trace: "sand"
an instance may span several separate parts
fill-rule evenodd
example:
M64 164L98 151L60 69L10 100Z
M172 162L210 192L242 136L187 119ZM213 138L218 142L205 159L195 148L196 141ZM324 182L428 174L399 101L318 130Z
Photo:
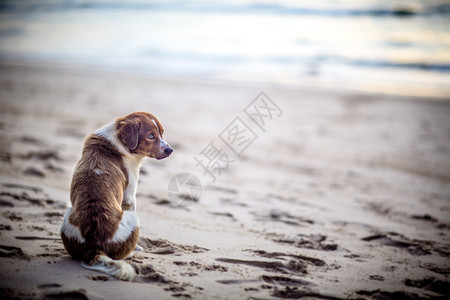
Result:
M224 82L201 82L84 70L67 70L42 67L2 65L0 69L0 211L0 294L2 299L166 299L170 298L215 299L339 298L364 299L412 299L450 297L450 101L301 87L233 84ZM134 252L127 260L138 272L134 282L122 282L107 275L84 269L66 253L58 235L63 214L69 205L69 187L73 169L81 154L83 136L118 117L140 109L157 115L165 127L165 139L175 148L172 156L162 161L146 160L140 177L137 209L141 222L141 252ZM173 176L183 172L192 173L201 180L202 196L190 205L177 205L167 197L168 184ZM255 138L239 156L230 150L220 138L236 117L250 125ZM212 142L232 159L229 167L216 172L215 182L195 161ZM261 128L247 118L244 110L263 91L279 109Z

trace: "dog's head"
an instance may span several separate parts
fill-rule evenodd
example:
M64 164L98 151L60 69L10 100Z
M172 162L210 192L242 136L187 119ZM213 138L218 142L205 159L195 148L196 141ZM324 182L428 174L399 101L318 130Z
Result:
M131 153L143 156L151 157L159 160L168 157L173 151L169 144L166 143L163 138L164 129L158 119L152 114L144 112L136 112L118 119L116 125L117 135L121 142L128 148Z

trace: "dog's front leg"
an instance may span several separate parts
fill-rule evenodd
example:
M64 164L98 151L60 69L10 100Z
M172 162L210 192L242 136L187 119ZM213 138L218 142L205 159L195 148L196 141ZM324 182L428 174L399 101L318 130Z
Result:
M136 193L134 189L129 188L125 190L122 201L122 210L127 211L132 211L136 212L136 204L137 200L135 195ZM143 248L137 244L136 243L135 251L143 251Z
M127 211L132 211L136 212L136 199L135 194L130 195L126 193L124 193L124 196L122 202L122 210ZM137 244L136 243L135 251L143 251L143 248Z
M136 212L136 198L133 194L132 196L123 194L125 195L124 196L122 202L122 210L127 211L132 211Z

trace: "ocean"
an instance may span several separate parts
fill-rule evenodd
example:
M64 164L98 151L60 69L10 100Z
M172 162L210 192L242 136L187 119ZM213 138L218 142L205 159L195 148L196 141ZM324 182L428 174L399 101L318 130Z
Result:
M171 1L94 1L10 0L0 2L0 61L7 63L23 62L44 64L72 68L92 68L122 72L136 72L158 77L296 86L309 86L418 96L450 98L450 1L386 0L272 1L183 1L179 0Z

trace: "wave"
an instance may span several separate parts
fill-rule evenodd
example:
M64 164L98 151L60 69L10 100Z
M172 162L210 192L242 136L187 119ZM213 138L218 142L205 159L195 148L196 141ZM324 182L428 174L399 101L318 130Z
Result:
M255 57L235 54L235 55L200 53L163 52L152 49L151 50L143 51L142 55L160 60L169 60L176 59L182 61L187 61L214 64L240 64L251 63L257 61L264 63L275 64L279 64L304 65L309 63L318 66L332 64L348 65L358 67L387 68L396 68L422 70L445 73L450 72L450 63L444 62L437 62L417 61L403 62L379 59L368 59L350 58L342 56L332 55L300 56L280 56L276 55L268 56L261 56Z
M374 7L370 6L365 8L339 8L340 4L332 7L296 7L279 4L261 3L245 4L214 2L192 2L188 3L184 1L161 2L133 1L62 2L46 1L35 1L31 0L25 1L5 0L0 2L0 11L17 12L56 12L66 10L144 10L183 11L213 13L228 13L245 14L249 13L258 14L278 14L301 15L323 16L330 17L362 17L366 16L375 17L406 17L419 16L442 15L450 14L450 3L446 3L426 4L420 7L404 5L400 5L392 7L386 3L384 7Z

